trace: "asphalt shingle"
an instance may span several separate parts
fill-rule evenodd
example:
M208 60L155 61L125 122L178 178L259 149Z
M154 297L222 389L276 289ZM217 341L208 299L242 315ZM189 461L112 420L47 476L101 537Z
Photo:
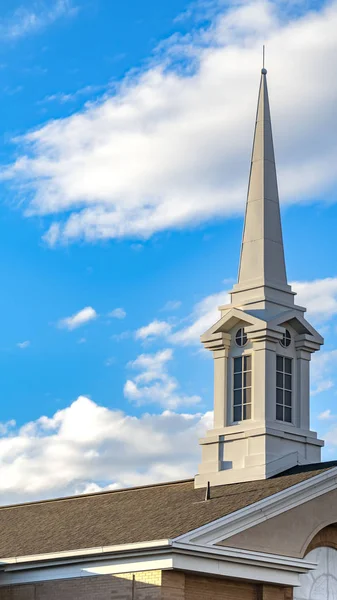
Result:
M194 481L190 480L79 496L4 507L0 507L0 554L2 558L97 547L172 538L204 525L317 475L337 465L337 461L295 468L276 477L270 479L212 487L210 500L204 501L205 489L194 489Z

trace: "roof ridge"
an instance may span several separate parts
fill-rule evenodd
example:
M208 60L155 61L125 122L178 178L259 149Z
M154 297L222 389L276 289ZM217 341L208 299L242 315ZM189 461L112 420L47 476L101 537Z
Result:
M337 460L330 460L332 461L327 461L311 463L308 464L296 465L270 478L275 479L279 478L283 476L293 475L299 473L299 472L304 473L309 471L322 470L337 467Z
M22 507L23 506L39 505L45 503L60 502L91 497L96 497L102 495L115 494L123 492L130 492L157 487L162 487L174 485L194 482L194 478L187 478L189 479L175 480L171 481L148 484L141 486L133 486L111 490L103 490L96 492L91 492L80 494L75 494L67 496L63 496L38 500L5 505L0 505L0 510Z
M133 486L111 490L103 490L96 492L92 492L81 494L75 494L67 496L22 502L0 506L0 511L9 509L18 508L25 506L31 506L51 503L55 502L59 503L71 500L89 498L96 498L100 496L131 492L147 489L154 488L173 486L181 484L185 484L194 482L193 478L184 479L148 484L140 486ZM274 481L284 476L289 476L311 471L328 469L337 466L337 460L333 460L331 461L327 461L315 463L311 463L307 465L298 465L282 472L268 479L270 482ZM254 480L250 482L236 482L229 484L222 484L218 486L212 486L212 488L222 487L233 488L242 483L250 483L259 482L262 480Z

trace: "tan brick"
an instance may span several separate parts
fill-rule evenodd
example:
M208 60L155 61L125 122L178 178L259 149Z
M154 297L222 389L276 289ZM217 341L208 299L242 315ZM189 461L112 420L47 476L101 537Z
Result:
M310 543L306 550L306 554L312 550L318 547L325 546L331 547L337 550L337 525L331 525L324 528L316 534Z
M291 600L292 598L292 591L287 588L275 586L268 585L264 585L263 587L263 591L262 600ZM289 597L289 592L291 592L291 594Z
M134 587L135 596L134 600L160 600L161 592L161 571L156 572L134 573L115 575L106 575L63 580L59 580L37 583L34 585L22 585L0 588L0 600L132 600L133 590ZM133 574L135 579L133 584Z
M181 572L171 571L164 571L162 575L162 585L161 600L185 600L185 573Z
M64 580L58 580L26 585L20 585L0 588L0 600L292 600L292 590L288 588L229 580L212 577L207 577L175 571L149 571L136 573L126 573L114 575L105 575Z
M228 580L219 579L211 577L205 577L190 575L186 575L185 588L185 600L257 600L257 588L255 584L245 583Z

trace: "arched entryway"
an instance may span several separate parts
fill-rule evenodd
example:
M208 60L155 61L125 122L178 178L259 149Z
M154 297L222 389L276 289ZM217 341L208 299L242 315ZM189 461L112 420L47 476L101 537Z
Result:
M300 587L294 588L294 600L337 600L337 550L328 546L326 547L318 547L313 549L306 555L306 559L317 564L317 569L300 576Z

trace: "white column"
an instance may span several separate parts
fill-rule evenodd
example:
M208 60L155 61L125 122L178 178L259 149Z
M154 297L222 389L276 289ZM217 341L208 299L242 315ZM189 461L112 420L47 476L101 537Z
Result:
M228 339L226 345L221 349L213 351L214 365L214 429L222 428L227 426L227 420L228 408L227 404L228 398L227 390L228 374L228 355L230 342Z
M268 421L275 420L276 414L276 346L279 337L273 338L269 329L264 331L254 332L249 336L253 343L253 402L253 419L256 421Z
M297 361L297 408L296 412L297 420L296 425L303 429L310 429L310 365L311 355L309 352L299 348L296 353Z

